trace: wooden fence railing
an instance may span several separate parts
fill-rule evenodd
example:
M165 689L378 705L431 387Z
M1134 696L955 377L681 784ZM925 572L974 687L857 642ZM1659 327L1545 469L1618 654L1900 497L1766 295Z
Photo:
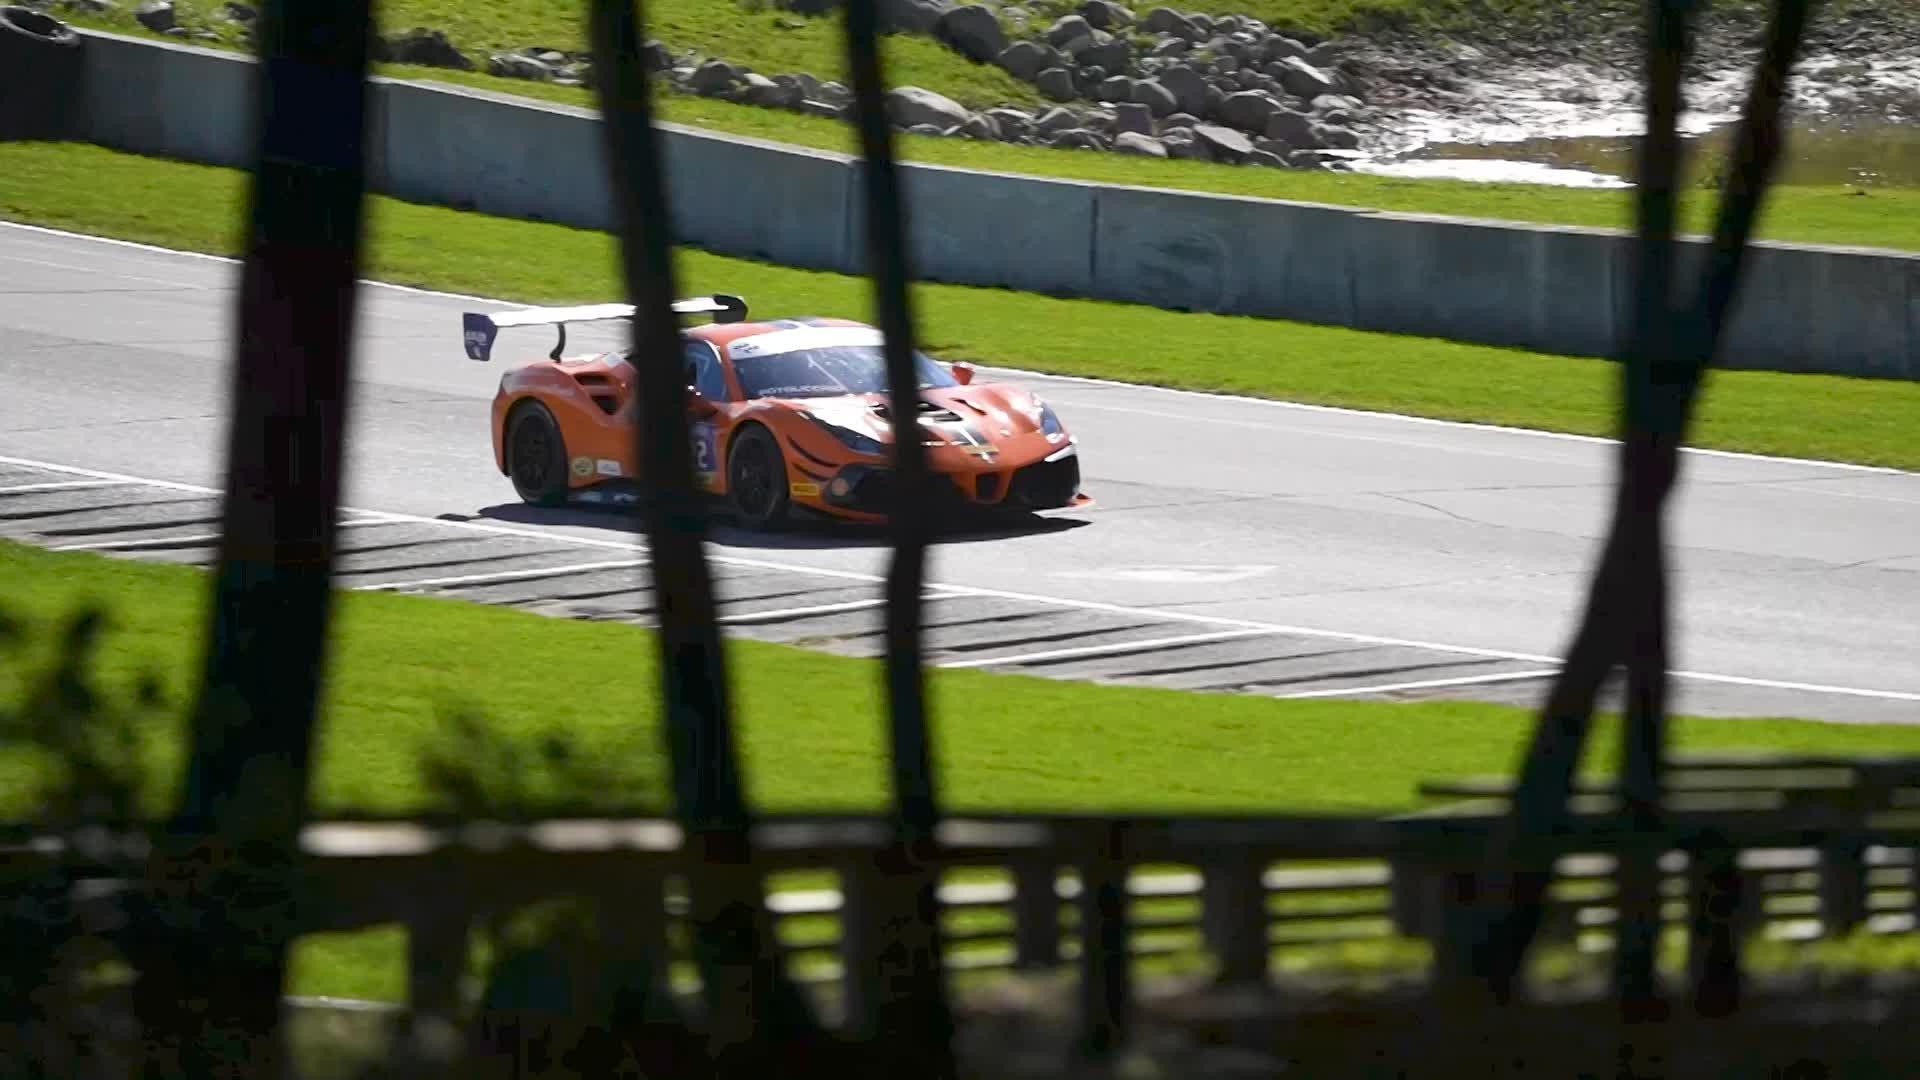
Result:
M1468 800L1393 818L1341 815L1109 817L1009 816L950 817L939 825L934 869L948 878L941 888L943 967L954 975L989 971L1078 969L1084 1027L1125 1038L1134 983L1149 961L1183 959L1229 984L1270 980L1275 950L1372 941L1424 942L1439 980L1472 943L1457 939L1464 904L1444 883L1469 867L1505 817L1481 798L1499 784L1456 779L1426 786ZM675 881L700 870L701 853L672 820L574 820L514 824L327 821L305 827L294 934L396 925L408 928L409 1007L417 1016L461 1014L469 929L528 904L566 895L594 897L666 979L697 988L693 958L674 946L688 906ZM1882 760L1867 771L1889 785L1849 786L1828 775L1856 762L1747 763L1701 758L1692 775L1722 779L1705 806L1677 793L1665 808L1670 842L1658 858L1661 923L1685 931L1690 960L1714 939L1799 941L1847 933L1900 934L1920 928L1920 815L1901 808L1920 764ZM860 916L873 901L875 858L893 842L887 819L852 815L761 818L751 829L754 877L811 870L820 887L770 891L764 901L795 979L830 991L847 1030L860 1030L885 995L872 922ZM1640 844L1617 806L1583 808L1578 797L1567 829L1530 851L1555 865L1541 937L1589 952L1604 950L1617 919L1618 852ZM156 835L97 831L63 839L9 829L1 865L9 874L58 867L99 906L125 902L113 887L142 889L135 866ZM1760 789L1764 780L1776 791L1852 791L1854 797L1782 806L1711 805L1727 790ZM1737 904L1718 904L1705 879L1717 867Z

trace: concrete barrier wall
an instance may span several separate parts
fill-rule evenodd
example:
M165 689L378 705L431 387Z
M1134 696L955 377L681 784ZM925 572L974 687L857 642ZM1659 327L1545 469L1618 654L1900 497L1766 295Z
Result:
M88 141L139 153L175 157L200 163L241 168L251 167L255 151L253 102L256 66L217 50L160 44L122 36L82 31L86 55L84 96Z
M1189 310L1288 318L1355 326L1353 229L1360 214L1346 208L1189 193L1163 189L1115 187L1100 190L1094 242L1095 293L1101 297Z
M1630 322L1632 237L1618 231L1544 227L1041 178L914 164L903 167L914 272L923 279L1155 305L1167 308L1299 320L1576 355L1610 355ZM461 88L378 80L372 98L374 189L406 199L594 229L611 228L614 216L597 113ZM1920 256L1897 252L1764 243L1755 245L1721 362L1732 367L1920 379ZM866 261L861 164L852 157L670 125L661 125L677 237L716 252L811 268L864 273ZM242 168L252 155L254 62L234 54L86 31L89 139L104 146ZM1683 266L1698 266L1705 242L1686 241Z
M902 164L900 172L907 217L910 266L916 277L927 280L1004 288L1064 296L1095 296L1092 266L1092 244L1097 186L1075 182L918 164ZM864 164L853 162L847 221L849 249L862 273L868 269Z

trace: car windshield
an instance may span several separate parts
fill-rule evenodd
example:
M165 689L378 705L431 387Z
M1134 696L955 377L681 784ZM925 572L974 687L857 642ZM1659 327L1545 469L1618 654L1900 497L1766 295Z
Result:
M880 346L861 344L805 348L768 355L735 357L734 368L747 398L799 398L887 392L886 363ZM958 385L945 367L922 352L915 355L919 389Z

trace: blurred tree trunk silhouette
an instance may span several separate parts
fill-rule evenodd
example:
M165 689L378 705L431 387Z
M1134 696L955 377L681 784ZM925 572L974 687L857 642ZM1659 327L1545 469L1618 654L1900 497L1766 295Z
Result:
M887 112L876 0L847 0L846 43L863 164L868 271L874 283L877 321L883 333L893 434L894 497L888 520L894 554L886 583L885 666L890 727L895 845L881 869L891 895L875 908L883 913L882 994L874 1020L879 1048L890 1068L937 1079L953 1075L951 1020L944 983L937 871L927 859L936 840L939 814L923 668L922 615L926 554L936 506L921 427L916 335L910 295L909 232L911 212L903 193Z
M368 0L269 0L261 14L256 91L258 156L252 181L250 231L241 272L220 542L199 698L194 710L174 839L155 850L156 911L166 934L153 937L139 987L140 1012L157 1051L152 1071L161 1075L278 1075L280 1006L319 698L327 659L331 591L363 218L365 115L371 18Z
M806 1005L786 978L758 875L751 863L750 817L731 721L729 690L709 566L704 551L708 512L694 484L680 328L671 306L676 297L670 207L647 75L640 59L641 22L630 0L593 0L588 24L618 219L624 290L635 307L632 345L640 398L638 433L645 526L659 611L664 730L670 749L678 817L687 831L689 861L701 871L688 877L695 954L704 986L717 1075L754 1077L770 1075L818 1033Z
M1529 841L1548 837L1564 823L1570 790L1601 687L1617 664L1628 668L1621 779L1624 808L1648 847L1624 854L1616 979L1626 1010L1640 1016L1657 1008L1653 975L1658 932L1657 845L1669 656L1664 521L1666 502L1678 478L1679 456L1706 369L1718 352L1756 219L1779 157L1785 87L1805 35L1810 0L1782 0L1774 10L1739 127L1711 246L1691 296L1676 298L1674 225L1680 154L1676 124L1683 107L1681 79L1690 50L1691 0L1648 0L1647 132L1639 164L1634 324L1622 365L1623 400L1619 474L1612 523L1577 632L1522 761L1507 826L1492 846L1481 882L1491 921L1478 936L1485 950L1475 966L1498 1000L1509 1000L1527 949L1538 929L1552 862L1526 849Z

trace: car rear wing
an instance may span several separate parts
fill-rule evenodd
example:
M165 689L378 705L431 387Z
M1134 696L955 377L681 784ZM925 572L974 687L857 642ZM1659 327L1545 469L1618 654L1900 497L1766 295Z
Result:
M566 343L566 323L604 321L632 318L636 310L631 304L600 304L568 307L533 307L490 313L468 312L463 315L464 347L468 358L483 362L489 361L494 343L500 330L507 327L550 325L558 328L558 339L550 355L550 359L559 359ZM737 322L745 320L747 305L740 297L724 294L678 300L671 307L679 315L713 314L715 323Z

